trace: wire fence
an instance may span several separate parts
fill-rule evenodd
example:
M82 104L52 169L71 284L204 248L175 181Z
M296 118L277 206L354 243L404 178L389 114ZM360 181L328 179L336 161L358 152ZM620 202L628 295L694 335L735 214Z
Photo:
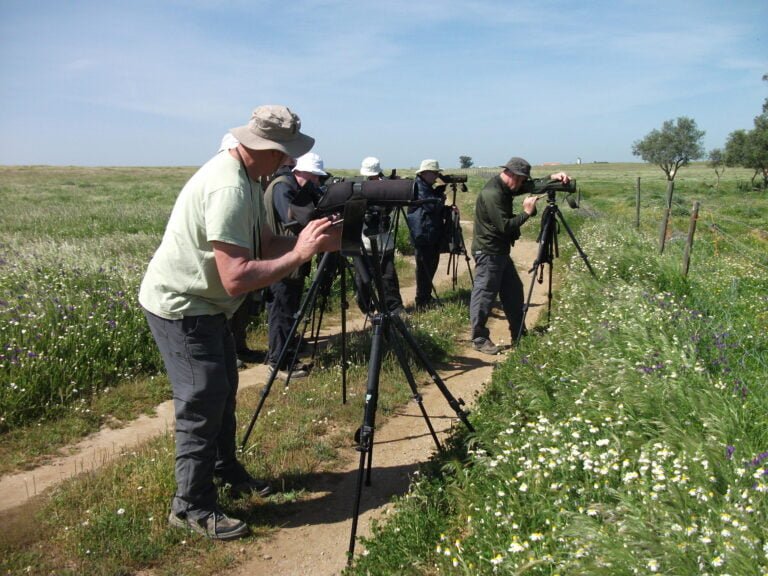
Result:
M667 240L672 234L670 221L673 214L690 216L688 236L684 251L684 270L687 275L687 260L692 250L697 220L707 220L707 230L718 235L717 241L721 240L734 247L742 258L753 265L763 269L768 269L768 262L764 251L757 247L747 244L736 236L739 232L745 234L749 233L754 234L761 238L768 238L768 231L762 228L754 226L744 221L713 213L702 211L699 200L694 200L689 204L683 199L674 196L674 183L669 183L666 196L662 197L654 196L651 202L645 206L646 211L650 209L655 214L661 214L659 245L660 251L663 252ZM639 217L641 209L641 188L638 180L636 187L636 212L637 216L636 227L640 225ZM738 232L729 231L727 227L736 228Z

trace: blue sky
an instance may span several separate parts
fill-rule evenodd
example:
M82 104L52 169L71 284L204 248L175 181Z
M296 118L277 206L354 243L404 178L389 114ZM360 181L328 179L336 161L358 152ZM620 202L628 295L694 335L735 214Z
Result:
M768 93L762 74L768 73L768 4L765 0L639 1L594 1L590 2L494 0L463 1L413 0L172 0L134 1L0 0L0 164L172 166L201 164L214 153L225 130L246 122L253 108L261 104L286 104L302 117L304 131L316 138L316 150L331 168L356 168L364 156L379 156L384 169L415 167L422 158L437 158L444 167L457 167L459 155L471 155L476 165L497 165L518 154L535 164L546 162L640 161L631 154L631 144L667 120L689 115L705 133L705 148L721 147L732 130L750 127Z

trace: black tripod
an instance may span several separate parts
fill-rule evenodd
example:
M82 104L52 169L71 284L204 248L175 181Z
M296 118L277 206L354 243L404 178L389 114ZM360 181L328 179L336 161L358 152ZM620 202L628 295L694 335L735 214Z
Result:
M566 221L556 202L556 189L547 189L547 205L543 212L541 220L541 226L537 240L539 247L538 253L532 267L529 271L532 277L526 300L523 306L523 314L518 334L518 340L522 337L525 327L525 319L530 305L535 281L543 284L544 264L548 264L549 268L548 279L548 306L547 310L548 316L548 324L551 320L552 288L552 270L554 258L559 257L558 237L560 223L564 227L582 259L593 277L596 275L583 251Z
M259 401L241 443L241 450L244 450L250 435L278 373L278 368L283 365L290 351L291 344L302 321L304 322L303 334L309 321L308 311L313 310L322 286L330 286L337 269L341 270L342 296L341 312L342 316L342 402L346 404L346 373L347 361L346 338L346 302L345 285L346 265L342 262L340 266L338 259L344 257L335 253L325 253L319 263L312 283L294 317L294 321L273 370L271 370L266 383L261 392ZM294 355L289 366L292 366L296 359L301 343L300 340L293 353ZM290 381L290 373L289 369L286 387ZM319 335L319 324L317 330Z
M423 404L422 398L417 389L416 382L408 362L402 342L414 353L458 417L471 432L475 430L467 418L467 412L462 408L464 401L453 396L437 373L400 317L387 311L383 303L383 283L380 270L376 264L378 260L378 250L374 239L372 239L370 255L363 252L361 257L369 274L363 281L374 284L370 291L375 311L371 316L372 334L369 358L367 383L363 418L363 422L356 435L358 443L356 449L360 454L356 492L353 510L353 519L348 552L348 564L353 558L363 483L371 485L371 475L375 421L379 390L379 382L385 341L394 352L401 368L438 450L443 450Z
M310 338L313 342L312 361L316 356L323 318L327 309L333 282L335 277L334 270L338 273L339 281L341 318L341 331L342 335L341 342L342 358L346 359L346 312L349 307L346 289L347 269L352 274L350 261L339 253L334 253L331 257L330 270L326 272L318 290L318 298L320 298L320 304L312 307L312 315L310 331ZM346 403L346 371L343 365L342 379L343 403Z
M460 213L456 202L457 182L451 182L452 196L452 204L446 209L451 210L447 216L446 221L450 227L448 238L448 250L449 256L447 268L447 273L452 273L452 289L456 289L458 277L458 268L459 256L463 255L466 263L471 283L474 283L470 262L470 258L465 246L463 234L460 221ZM462 191L467 192L466 185L462 183Z

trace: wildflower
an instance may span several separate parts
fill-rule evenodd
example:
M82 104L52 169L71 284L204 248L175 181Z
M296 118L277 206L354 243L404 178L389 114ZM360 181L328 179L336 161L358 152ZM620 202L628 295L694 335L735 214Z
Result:
M490 560L491 564L494 565L498 565L502 563L503 561L503 557L501 554L497 554L495 557Z
M532 541L540 541L544 539L544 535L543 534L538 532L533 532L528 538Z
M117 511L117 515L120 516L125 514L125 509L123 508L119 508Z
M659 566L658 561L654 559L650 559L646 565L649 571L653 572L657 572L659 568Z

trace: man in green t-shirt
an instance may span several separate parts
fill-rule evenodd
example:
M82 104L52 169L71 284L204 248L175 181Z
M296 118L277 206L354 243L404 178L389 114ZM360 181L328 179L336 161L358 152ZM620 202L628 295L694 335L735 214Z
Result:
M254 493L266 496L271 490L269 485L252 477L236 459L235 406L238 383L235 346L227 319L236 311L246 294L279 281L319 252L339 250L339 229L332 229L329 218L313 219L296 238L275 235L266 221L260 179L273 173L289 157L298 157L310 150L315 140L300 132L300 118L284 106L262 106L255 109L248 124L230 130L239 143L236 147L220 151L194 174L179 193L160 245L150 262L140 288L139 297L172 384L176 422L176 492L171 505L170 525L194 530L213 539L230 540L248 534L246 523L225 516L218 506L215 479L228 486L235 497Z

